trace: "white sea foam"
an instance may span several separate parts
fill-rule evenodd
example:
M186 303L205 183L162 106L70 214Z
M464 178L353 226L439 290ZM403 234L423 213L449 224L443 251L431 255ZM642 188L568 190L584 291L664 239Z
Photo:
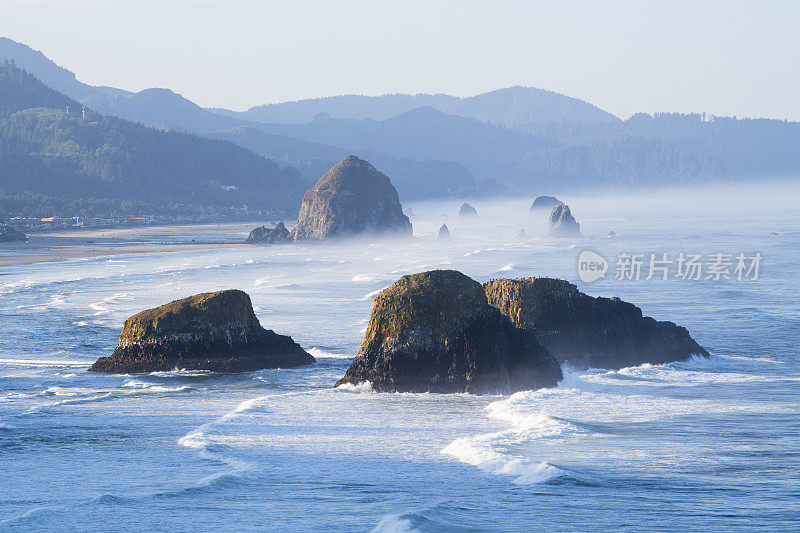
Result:
M415 531L410 520L402 517L401 515L388 515L381 520L371 531L373 533L412 533Z
M370 392L374 392L372 386L371 382L367 381L356 384L348 383L344 383L336 387L335 390L339 390L343 391L359 393Z
M340 353L336 353L327 351L315 346L312 347L308 348L307 347L306 351L316 358L323 358L346 359L351 359L355 356L352 354Z
M370 283L377 280L376 276L372 274L357 274L352 277L350 281L355 282Z
M88 366L87 362L79 361L53 359L49 360L22 359L0 358L0 364L16 365L32 367L52 367L56 368L67 367L84 367Z

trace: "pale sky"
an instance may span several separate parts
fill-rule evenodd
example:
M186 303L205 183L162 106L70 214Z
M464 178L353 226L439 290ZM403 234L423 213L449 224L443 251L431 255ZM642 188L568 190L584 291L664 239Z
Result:
M138 91L150 87L168 87L201 105L243 109L264 103L348 93L439 92L465 96L512 85L536 86L581 98L622 117L641 111L706 112L719 115L756 116L800 120L800 1L671 0L667 1L488 1L246 0L61 0L0 0L0 35L28 44L77 74L81 81Z

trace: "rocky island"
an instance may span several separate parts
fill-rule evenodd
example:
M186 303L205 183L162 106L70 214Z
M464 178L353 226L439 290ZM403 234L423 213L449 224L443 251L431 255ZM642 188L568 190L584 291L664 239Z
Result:
M19 231L12 226L5 224L0 224L0 243L11 242L26 241L27 237L25 233Z
M91 366L90 371L117 373L136 373L182 369L227 372L243 372L271 368L291 368L312 363L316 360L289 337L264 329L255 316L249 295L239 290L225 290L199 294L139 313L126 320L117 346L111 357L101 357Z
M463 203L460 208L459 213L459 217L466 218L473 218L478 216L477 210L474 207L467 203Z
M539 212L543 212L550 213L554 207L563 203L555 197L543 195L535 198L530 208L530 213L533 214Z
M376 298L364 340L356 357L344 376L336 385L370 382L374 390L381 392L504 393L555 386L562 376L559 364L538 342L533 332L517 327L496 308L489 305L482 285L459 272L451 270L435 270L402 277Z
M443 225L439 228L438 233L437 239L443 241L450 240L451 236L449 230L445 222Z
M548 220L549 230L548 234L550 237L567 238L578 238L582 237L580 230L580 225L571 214L570 209L566 204L558 204L552 209Z
M484 286L488 302L496 307L516 325L535 333L540 343L560 362L568 361L577 366L615 369L647 363L658 364L686 359L694 355L708 356L708 352L691 337L686 329L673 323L643 316L641 308L617 298L592 297L579 291L575 285L563 280L547 278L528 278L524 279L503 279L487 282Z
M398 194L388 177L375 169L370 163L350 155L328 171L303 197L297 224L290 233L289 239L297 241L320 240L356 236L362 234L395 234L411 237L412 227L408 217L403 213Z
M249 234L245 241L248 244L277 244L286 242L289 236L289 232L283 222L278 222L274 228L269 228L265 226L255 227Z

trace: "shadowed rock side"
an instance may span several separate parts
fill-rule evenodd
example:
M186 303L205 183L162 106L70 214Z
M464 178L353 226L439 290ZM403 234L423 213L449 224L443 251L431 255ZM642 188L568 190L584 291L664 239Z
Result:
M283 222L278 222L274 228L269 228L265 226L255 227L249 234L245 241L248 244L276 244L286 242L289 236L289 232Z
M489 303L496 307L516 325L534 332L542 345L560 362L568 361L579 366L616 369L648 363L656 364L687 359L694 354L708 356L708 352L693 340L686 329L673 323L642 316L641 309L617 298L591 297L579 291L575 285L563 280L547 278L528 278L524 279L503 279L487 282L484 286Z
M450 240L451 236L448 228L446 224L443 224L440 228L438 232L438 240L443 240L441 241Z
M563 203L556 198L552 196L538 196L532 204L530 209L530 213L541 212L551 212L554 207Z
M474 207L467 203L463 203L460 208L459 213L459 217L466 217L464 218L477 217L478 215L477 211Z
M240 290L226 290L216 292L199 294L139 313L126 320L117 347L111 356L98 359L89 371L120 373L167 371L175 369L206 370L225 372L241 372L272 368L289 368L313 363L315 359L288 336L279 335L262 327L254 313L249 296Z
M397 192L387 176L378 171L369 163L351 155L332 168L304 195L297 224L292 231L290 237L294 241L319 240L337 237L344 237L367 233L379 234L394 233L412 236L412 226L407 216L403 213Z
M459 272L450 270L435 270L403 277L376 298L367 331L359 352L345 375L337 384L371 382L373 389L380 392L503 393L555 386L562 376L559 365L537 341L533 333L516 327L495 308L488 305L482 285Z
M569 207L565 204L559 204L554 207L549 216L548 225L549 223L549 236L566 238L573 237L581 237L580 225L571 214Z
M17 230L13 227L5 224L0 224L0 242L7 242L26 241L27 239L26 234Z

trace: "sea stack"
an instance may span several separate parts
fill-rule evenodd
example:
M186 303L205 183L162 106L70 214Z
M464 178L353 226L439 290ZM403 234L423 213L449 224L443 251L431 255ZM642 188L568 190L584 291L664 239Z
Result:
M289 337L277 334L262 327L254 313L249 295L239 290L224 290L196 295L136 314L126 320L117 346L111 357L101 357L91 366L90 371L118 373L137 373L180 369L228 372L243 372L271 368L288 368L314 363L315 359Z
M556 198L552 196L537 196L531 206L529 212L532 214L542 212L546 213L550 213L554 207L563 203Z
M283 222L278 222L274 228L269 228L265 226L255 227L249 234L245 241L248 244L276 244L286 242L289 236L289 232Z
M477 210L474 207L467 203L463 203L460 208L459 213L459 217L468 218L473 218L478 216Z
M671 322L660 322L642 315L641 309L618 298L591 297L579 291L576 286L564 280L547 278L528 278L524 279L503 279L487 282L484 286L489 303L496 307L516 325L535 333L540 343L560 362L568 361L576 366L615 369L647 363L656 364L687 359L694 355L708 356L708 352L691 337L686 329Z
M26 234L17 230L12 226L5 224L0 224L0 242L9 242L26 241L27 239Z
M443 223L438 232L438 240L444 241L446 240L450 240L451 236L448 228L446 224L447 223Z
M554 207L550 213L548 222L549 226L549 230L548 234L550 237L565 238L577 238L582 237L580 230L580 225L571 214L569 207L565 204L559 204Z
M365 234L392 234L406 236L412 236L412 227L408 217L403 213L398 194L388 177L375 169L370 163L350 155L332 168L304 195L297 224L292 230L289 239L296 241L319 240L349 237Z
M343 378L337 384L370 382L374 390L381 392L504 393L555 386L562 376L560 366L538 342L532 332L517 327L497 309L489 305L482 286L462 273L451 270L435 270L402 277L376 298L365 337L358 354Z

